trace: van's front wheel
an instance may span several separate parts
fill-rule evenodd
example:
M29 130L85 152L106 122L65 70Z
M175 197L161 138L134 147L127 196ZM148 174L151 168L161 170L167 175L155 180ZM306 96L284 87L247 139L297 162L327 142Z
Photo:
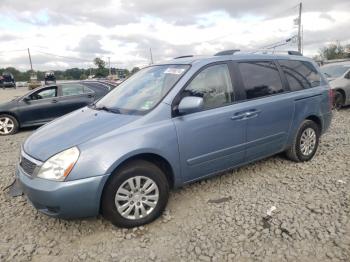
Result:
M301 125L293 142L293 144L286 152L286 156L291 160L297 162L302 162L311 160L315 154L317 150L319 142L320 132L318 125L313 121L309 120L305 120Z
M167 203L169 195L169 186L166 178L162 170L152 163L142 160L135 160L130 162L113 175L106 185L102 198L102 212L103 216L117 226L130 228L143 225L151 222L160 216Z

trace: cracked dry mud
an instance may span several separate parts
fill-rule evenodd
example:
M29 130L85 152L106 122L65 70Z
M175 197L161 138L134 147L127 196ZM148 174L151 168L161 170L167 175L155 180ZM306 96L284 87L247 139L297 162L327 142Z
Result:
M322 137L318 153L312 161L307 163L294 163L287 160L282 156L275 156L213 178L172 191L167 209L162 217L150 225L128 230L115 227L101 217L69 221L51 218L39 213L22 197L11 198L4 189L14 178L15 165L18 159L20 145L33 130L25 130L13 136L0 137L0 261L180 261L350 261L350 108L335 112L331 129ZM26 91L22 90L0 90L0 100L4 101ZM267 212L273 206L277 207L268 217Z

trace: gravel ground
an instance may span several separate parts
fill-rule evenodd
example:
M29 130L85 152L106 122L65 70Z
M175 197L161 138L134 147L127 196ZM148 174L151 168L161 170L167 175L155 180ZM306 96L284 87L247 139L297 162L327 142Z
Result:
M335 113L332 127L327 134L322 137L318 153L311 162L299 164L288 161L279 155L219 176L172 191L167 209L162 217L150 225L128 230L115 227L101 217L68 221L51 218L39 213L22 197L11 198L4 189L14 178L15 165L18 159L20 145L33 130L25 130L13 136L0 137L0 233L0 261L160 261L334 261L350 261L350 255L350 131L350 107ZM25 90L0 90L0 100L6 100ZM266 212L276 207L269 218Z

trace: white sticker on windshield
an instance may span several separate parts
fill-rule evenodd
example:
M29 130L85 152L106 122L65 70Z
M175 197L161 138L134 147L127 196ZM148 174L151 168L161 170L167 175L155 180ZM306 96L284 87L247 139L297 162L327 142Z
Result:
M178 75L182 74L185 70L186 69L180 68L167 68L164 73L167 74L173 74Z

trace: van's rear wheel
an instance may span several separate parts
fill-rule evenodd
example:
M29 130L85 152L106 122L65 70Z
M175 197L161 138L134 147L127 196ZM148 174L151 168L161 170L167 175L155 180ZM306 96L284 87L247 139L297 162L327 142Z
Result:
M309 120L305 120L300 126L296 136L294 139L293 144L286 152L286 156L291 160L297 162L302 162L311 160L315 154L317 150L319 142L320 132L318 125L313 121Z
M146 224L151 222L160 216L167 203L169 195L169 187L168 182L162 170L152 163L142 160L136 160L129 163L111 177L106 186L102 198L102 212L103 216L117 226L130 228Z

